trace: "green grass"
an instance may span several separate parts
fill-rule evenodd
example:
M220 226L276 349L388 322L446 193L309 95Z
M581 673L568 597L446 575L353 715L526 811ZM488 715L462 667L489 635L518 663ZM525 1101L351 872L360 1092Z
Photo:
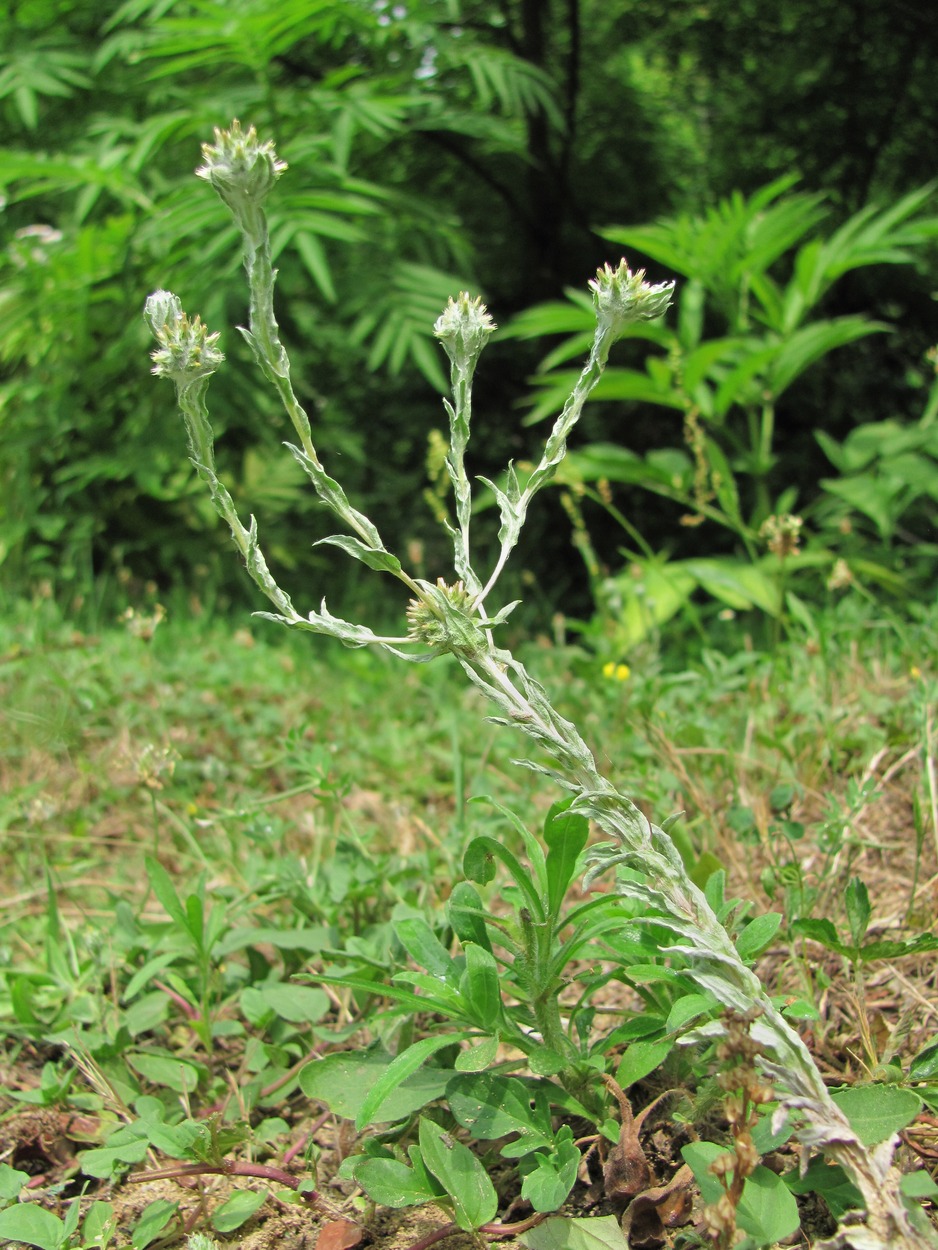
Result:
M317 1107L300 1091L298 1072L308 1055L379 1040L393 1050L403 1043L400 1018L361 1008L361 994L305 986L293 979L311 968L337 975L372 967L376 986L408 960L396 936L401 921L425 915L445 942L443 913L471 838L489 834L523 856L523 842L481 796L491 796L537 831L555 794L510 761L524 747L507 731L484 722L484 703L447 660L419 667L289 634L264 622L169 619L148 642L120 624L92 637L76 633L45 604L17 604L0 621L0 1036L4 1057L0 1107L13 1136L25 1107L65 1106L90 1118L86 1143L100 1149L114 1125L155 1104L178 1116L180 1100L197 1125L212 1107L229 1133L218 1158L277 1163L302 1141L306 1169L335 1170L335 1145L316 1144ZM836 1083L880 1078L908 1085L910 1060L935 1039L938 1004L926 959L901 953L854 976L849 960L810 942L794 922L827 919L846 932L845 888L853 877L866 883L872 903L871 934L903 943L935 929L936 828L930 787L938 612L921 610L899 619L851 601L815 620L814 631L764 654L748 649L742 626L734 652L632 657L629 680L607 678L590 655L573 647L530 644L524 661L582 730L611 778L658 818L684 810L675 835L700 884L718 867L727 873L726 895L751 900L754 914L781 911L783 924L759 970L770 989L817 1009L805 1035ZM671 1056L671 1073L684 1083L682 1116L694 1123L714 1101L701 1070ZM599 1011L636 1019L642 1005L614 983ZM62 1183L62 1161L47 1159L49 1184ZM111 1165L86 1166L97 1187Z

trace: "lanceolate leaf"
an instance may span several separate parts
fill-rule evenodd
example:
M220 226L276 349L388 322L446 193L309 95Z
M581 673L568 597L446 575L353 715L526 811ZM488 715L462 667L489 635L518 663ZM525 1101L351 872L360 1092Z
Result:
M334 545L374 570L393 573L401 572L401 564L399 559L384 549L366 546L363 542L349 535L334 535L319 540L315 545Z
M544 839L549 849L546 861L549 912L554 919L558 917L567 889L576 870L580 855L586 844L589 833L589 823L586 817L567 810L573 802L573 798L554 803L544 824Z

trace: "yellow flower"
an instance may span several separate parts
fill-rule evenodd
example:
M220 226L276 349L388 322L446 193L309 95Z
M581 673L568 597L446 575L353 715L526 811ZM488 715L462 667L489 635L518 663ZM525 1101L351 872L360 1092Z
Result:
M631 674L631 670L627 664L610 661L603 666L603 674L606 678L615 680L621 682L628 680Z

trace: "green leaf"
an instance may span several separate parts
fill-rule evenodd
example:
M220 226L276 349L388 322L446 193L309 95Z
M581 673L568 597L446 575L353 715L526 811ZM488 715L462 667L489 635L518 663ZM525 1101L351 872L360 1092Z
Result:
M198 1086L201 1076L205 1074L205 1069L181 1059L145 1053L134 1053L126 1055L126 1060L131 1067L154 1085L163 1086L181 1094L192 1093Z
M544 824L544 840L548 848L546 867L549 912L554 919L558 917L569 885L577 869L579 857L585 846L589 835L589 823L586 817L568 810L574 799L568 798L557 802L552 805Z
M938 1195L938 1186L926 1170L922 1169L917 1171L903 1175L900 1181L900 1189L905 1196L916 1199L927 1198L934 1200Z
M857 877L852 877L844 891L844 898L848 923L855 948L860 946L866 934L871 916L871 907L868 890L863 881Z
M865 1145L870 1146L885 1140L911 1123L922 1109L922 1099L917 1093L910 1089L892 1085L863 1085L841 1090L832 1094L833 1100L850 1121L851 1126Z
M750 962L763 952L772 942L783 918L779 913L770 912L756 917L742 930L736 941L737 952L745 962Z
M162 1153L177 1159L197 1159L201 1157L200 1153L210 1149L211 1137L207 1124L186 1120L178 1124L172 1125L148 1122L146 1126L149 1144Z
M238 1228L254 1215L266 1201L268 1195L263 1191L241 1190L234 1192L224 1204L212 1213L211 1220L212 1225L219 1233L226 1234Z
M617 617L615 638L618 650L627 653L685 607L697 586L697 579L677 563L670 564L643 560L634 562L633 567L641 571L637 578L630 569L609 580L616 594L621 595L622 605Z
M531 873L523 868L516 857L494 838L484 835L473 839L466 848L463 860L463 871L470 880L484 885L493 880L496 872L495 859L501 860L524 895L535 921L542 922L545 918L544 904L531 880Z
M396 1159L388 1158L366 1158L354 1165L354 1178L372 1200L380 1205L396 1209L422 1204L439 1198L439 1191L419 1172Z
M330 1009L330 1001L325 992L317 988L289 983L277 982L258 986L248 987L243 990L240 997L242 1007L254 1023L270 1012L279 1018L292 1023L317 1023Z
M455 968L453 959L439 940L426 920L419 917L414 917L395 922L394 928L395 935L418 966L437 977L450 981L455 981Z
M321 293L330 303L334 303L337 297L325 251L318 236L310 231L300 230L293 235L293 244L301 258L307 271L316 283Z
M501 1040L497 1033L490 1036L460 1052L455 1062L456 1071L462 1073L474 1073L482 1071L489 1067L495 1062Z
M909 1076L911 1080L928 1081L938 1079L938 1041L932 1041L918 1052L911 1061L909 1069Z
M498 964L490 951L474 943L469 943L464 948L466 967L460 982L460 990L470 1006L479 1027L488 1030L493 1029L501 1017L502 1003Z
M893 959L900 956L929 952L938 949L938 937L931 934L921 934L908 940L880 939L866 943L858 952L860 961L865 963L881 959Z
M381 1075L365 1099L355 1121L357 1130L375 1122L381 1122L379 1115L384 1112L383 1104L388 1095L403 1081L423 1066L427 1059L439 1050L465 1040L470 1034L462 1033L445 1033L422 1039L398 1054Z
M681 562L681 566L698 580L699 584L707 593L736 610L747 611L755 606L772 616L777 616L782 608L777 578L773 569L745 563L728 557L693 559Z
M22 1186L27 1183L30 1178L29 1173L15 1169L8 1164L4 1163L0 1165L0 1201L8 1201L16 1199Z
M520 1078L504 1076L489 1072L475 1074L460 1074L453 1078L447 1088L447 1102L456 1121L480 1140L491 1140L517 1134L520 1140L505 1152L506 1157L516 1157L539 1147L549 1147L554 1139L550 1118L549 1106L544 1098L536 1095L537 1086Z
M337 547L374 570L395 574L401 571L400 560L382 548L368 546L360 540L348 535L334 535L318 540L313 546L330 545Z
M716 1001L711 994L692 994L684 994L673 1003L667 1020L666 1027L668 1033L679 1033L691 1022L708 1013L716 1006Z
M836 953L847 955L851 953L849 947L839 939L836 929L831 921L827 919L802 918L794 921L791 927L794 934L805 937L817 942L826 948Z
M737 1211L737 1222L740 1228L751 1235L760 1246L772 1245L795 1232L800 1227L800 1218L795 1198L779 1176L760 1164L745 1182L741 1199ZM719 1181L708 1169L717 1158L732 1153L711 1142L694 1142L682 1148L682 1155L692 1170L700 1188L704 1202L714 1204L725 1191Z
M38 1247L42 1250L58 1250L65 1245L66 1239L65 1227L61 1219L33 1202L25 1202L0 1211L0 1238L21 1242Z
M839 1221L848 1210L863 1208L863 1196L849 1179L840 1165L827 1163L823 1158L814 1157L803 1176L797 1171L787 1174L784 1179L793 1194L798 1195L815 1192L822 1196L833 1217Z
M553 1217L519 1235L519 1240L530 1250L628 1250L628 1243L615 1216L609 1215L604 1217L586 1218Z
M90 1176L102 1179L109 1179L117 1168L139 1162L145 1158L148 1148L148 1141L131 1127L125 1127L112 1134L105 1146L84 1151L78 1156L82 1172Z
M145 857L146 874L154 894L168 915L190 936L194 936L190 928L189 919L166 869L157 861L149 856Z
M358 1117L366 1099L392 1064L392 1057L381 1049L341 1052L310 1063L302 1071L299 1079L300 1087L306 1096L328 1107L334 1113L352 1121ZM423 1067L404 1079L384 1097L375 1114L374 1122L387 1123L399 1121L441 1096L455 1070Z
M109 1236L108 1229L112 1235L116 1227L115 1212L112 1204L105 1201L97 1200L92 1203L81 1224L82 1240L86 1247L96 1243L101 1246Z
M446 906L447 917L454 932L463 946L473 943L491 951L491 944L486 923L487 910L479 892L470 881L459 881L453 889Z
M522 1188L522 1197L530 1202L535 1211L547 1213L557 1210L567 1198L576 1180L581 1159L580 1152L573 1139L573 1133L569 1126L564 1125L559 1130L550 1152L538 1151L533 1156L534 1166L525 1173Z
M131 1240L134 1250L142 1250L161 1235L178 1213L179 1207L177 1202L164 1199L157 1199L147 1205L131 1231Z
M477 1157L464 1145L454 1139L440 1127L424 1117L420 1117L418 1136L419 1145L424 1164L445 1188L453 1203L455 1222L467 1232L476 1229L492 1220L498 1210L498 1197L485 1169Z
M872 334L885 331L890 327L884 323L871 321L861 317L846 316L837 319L813 323L800 328L780 347L769 372L769 385L773 396L778 397L802 373L811 365L835 349Z
M621 1059L616 1072L616 1081L624 1091L657 1069L664 1061L675 1045L673 1037L654 1040L638 1040L629 1045Z

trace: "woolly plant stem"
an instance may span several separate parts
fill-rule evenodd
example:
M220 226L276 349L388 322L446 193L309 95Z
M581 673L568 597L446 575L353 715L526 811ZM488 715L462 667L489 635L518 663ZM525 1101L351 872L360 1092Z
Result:
M146 317L159 343L154 372L173 379L188 431L191 457L219 512L227 522L254 581L278 610L274 618L288 626L331 635L351 646L377 645L404 659L422 662L444 653L454 654L467 676L498 708L497 722L522 730L550 756L551 766L521 760L575 795L574 809L591 819L612 841L595 848L588 879L619 864L634 871L616 884L619 892L639 901L650 922L670 928L676 941L661 953L681 955L698 987L739 1012L760 1008L750 1033L763 1049L762 1065L795 1123L795 1135L807 1152L817 1148L842 1165L863 1196L867 1225L841 1228L828 1250L917 1250L938 1244L933 1231L913 1227L900 1195L898 1171L892 1166L895 1138L867 1149L832 1099L805 1044L777 1010L757 976L745 964L700 889L693 883L668 832L652 823L602 775L578 730L554 710L544 690L508 651L495 647L492 633L514 604L487 620L481 610L518 539L531 499L553 476L566 451L566 441L606 363L610 345L628 323L661 315L668 306L673 284L650 285L623 263L614 271L607 265L591 283L598 324L588 362L545 444L541 458L523 489L510 465L503 487L489 482L501 512L500 555L485 585L472 566L469 547L471 492L464 459L470 432L472 375L485 342L495 327L482 304L464 294L450 301L433 330L451 361L455 405L447 404L451 437L447 466L456 497L456 524L448 525L458 580L454 587L410 577L386 548L372 522L352 507L340 485L327 475L316 453L308 420L293 391L286 351L279 340L273 305L274 279L262 201L284 168L272 149L235 123L229 131L216 131L216 145L203 147L207 163L199 171L229 206L243 232L250 297L250 328L242 331L264 373L277 390L301 443L289 449L307 472L319 496L353 533L326 539L375 570L390 572L413 592L407 638L384 638L321 609L302 617L271 576L258 543L254 519L246 529L215 473L211 428L205 406L206 382L223 358L199 319L187 320L176 297L162 291L148 299ZM718 1019L686 1035L685 1042L719 1036L724 1027ZM421 652L400 648L406 643L422 643Z

